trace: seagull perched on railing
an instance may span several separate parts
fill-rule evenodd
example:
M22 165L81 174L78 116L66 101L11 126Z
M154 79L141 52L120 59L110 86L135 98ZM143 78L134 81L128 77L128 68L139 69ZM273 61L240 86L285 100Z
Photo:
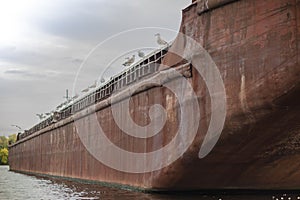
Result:
M82 92L84 93L89 91L89 87L81 91Z
M93 85L89 86L89 88L95 88L97 85L97 81L95 81Z
M79 97L79 95L77 93L76 95L71 98L74 99L75 99Z
M140 50L138 52L138 56L141 58L145 57L145 53Z
M56 110L62 108L64 105L64 103L62 103L56 107Z
M129 57L125 57L125 61L126 60L122 65L127 66L128 64L127 63L130 58Z
M125 63L121 64L124 66L129 66L134 63L135 59L135 55L132 55L132 57L128 59Z
M157 43L160 45L168 45L168 42L167 42L161 38L160 33L159 33L155 34L155 35L157 39Z
M36 114L36 116L38 116L41 121L42 119L46 117L42 114Z

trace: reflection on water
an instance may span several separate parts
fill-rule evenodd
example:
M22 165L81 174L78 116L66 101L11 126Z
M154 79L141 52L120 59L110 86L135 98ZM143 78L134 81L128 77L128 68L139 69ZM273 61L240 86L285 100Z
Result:
M53 178L43 178L16 173L8 171L9 170L8 166L0 166L0 200L7 200L13 199L17 200L30 199L34 200L63 199L89 200L93 199L110 200L114 199L127 200L135 199L150 200L179 200L183 199L200 200L220 200L218 199L227 200L262 200L260 199L279 200L300 199L296 194L288 194L280 193L276 195L265 194L244 196L240 195L222 195L184 194L149 194L138 192L129 191L105 187L95 184L89 184Z

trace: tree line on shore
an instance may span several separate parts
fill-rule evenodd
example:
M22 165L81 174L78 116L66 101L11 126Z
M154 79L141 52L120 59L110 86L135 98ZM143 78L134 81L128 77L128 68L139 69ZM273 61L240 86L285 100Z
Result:
M7 137L5 136L0 136L0 165L7 165L8 163L8 156L9 152L8 149L8 145L12 144L16 142L17 136L16 134L13 134Z

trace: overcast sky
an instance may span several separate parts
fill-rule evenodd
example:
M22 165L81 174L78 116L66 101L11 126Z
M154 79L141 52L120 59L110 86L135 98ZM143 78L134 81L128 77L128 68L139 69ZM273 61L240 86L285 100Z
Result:
M0 110L1 114L0 127L0 135L7 135L18 132L17 128L10 126L15 124L20 126L23 130L28 129L39 121L35 113L47 113L64 101L65 90L69 89L71 94L79 94L82 89L95 81L106 71L104 76L108 77L122 70L119 66L127 52L131 52L127 56L132 56L132 49L143 47L157 48L158 46L155 42L154 33L159 32L168 41L173 40L176 34L168 29L178 30L181 20L181 10L189 5L192 0L126 0L6 0L0 0ZM87 64L80 72L76 84L74 81L79 68L84 60ZM131 30L115 37L99 45L99 44L111 36L127 30ZM111 65L112 70L106 70L110 61L114 61ZM98 45L97 49L88 57L89 52ZM160 27L166 29L153 28L141 28L143 27Z

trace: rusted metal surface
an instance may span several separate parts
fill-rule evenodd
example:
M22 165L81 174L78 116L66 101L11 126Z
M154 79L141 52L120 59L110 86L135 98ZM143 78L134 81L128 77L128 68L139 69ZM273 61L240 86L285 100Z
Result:
M232 3L236 1L239 1L237 0L199 0L197 3L197 11L198 15L200 15L204 13L205 12L221 7L227 4Z
M160 104L167 107L170 114L164 128L161 133L149 139L138 139L127 135L119 129L117 125L112 123L113 119L110 106L110 98L100 102L92 109L89 108L73 115L72 117L62 120L18 142L10 148L10 169L27 172L33 172L52 175L85 179L100 181L111 183L118 183L145 188L152 188L152 177L154 173L147 173L142 175L128 174L119 172L104 165L94 158L89 153L81 142L74 124L74 120L83 120L85 124L86 130L91 130L85 134L92 139L97 132L92 130L98 127L95 124L90 122L89 115L96 111L98 119L109 139L115 144L126 150L134 152L149 152L160 148L170 141L177 129L177 108L174 94L167 89L159 86L159 84L148 87L141 87L132 98L132 104L129 106L132 111L132 117L136 123L143 125L149 123L150 119L148 115L150 106L154 104ZM157 79L155 82L163 84L163 82L175 79L177 75L163 71L150 78ZM189 65L184 65L177 70L183 73L190 70ZM126 89L120 93L120 101L124 98L128 98ZM170 132L168 135L164 135L165 132ZM138 83L143 86L143 83ZM111 159L114 159L113 154Z
M225 128L218 143L211 153L203 159L198 158L199 147L208 128L211 110L210 97L204 81L197 71L193 69L191 77L187 76L198 96L201 115L200 126L194 142L181 158L169 166L155 172L138 174L121 172L110 168L98 161L90 155L80 140L72 118L68 118L54 124L11 147L9 157L12 170L32 172L124 184L137 187L176 190L212 188L216 189L233 188L264 189L294 189L300 187L300 176L299 165L297 161L300 157L300 102L300 57L299 53L300 43L300 0L255 0L251 1L240 0L198 15L199 8L205 1L197 1L183 11L183 17L180 31L199 42L210 54L220 71L225 84L227 99L227 114ZM123 133L114 122L110 106L103 101L97 103L97 118L107 136L113 143L122 148L134 152L150 152L165 146L174 136L179 124L178 109L175 95L165 87L148 87L131 97L130 107L132 119L137 123L143 125L147 124L150 120L147 114L151 105L158 103L169 109L166 124L158 135L147 139L134 138ZM175 66L182 65L185 61L177 55L167 54L162 62L168 66ZM81 118L90 131L85 134L93 139L92 131L98 127L90 121L89 115L82 114ZM184 49L185 42L175 40L174 46ZM224 1L207 1L211 3Z
M181 31L200 42L213 58L220 70L226 86L227 100L227 116L225 128L219 141L212 153L202 160L198 160L195 153L193 161L188 170L178 182L178 188L184 188L186 184L195 188L253 188L257 189L296 188L300 186L297 160L299 156L299 142L296 138L300 135L299 124L299 103L294 102L300 97L299 86L300 69L299 62L299 16L299 1L239 1L203 14L196 18L197 4L188 7L183 14L183 20ZM198 75L194 77L196 87L202 86ZM204 91L200 88L196 91Z

